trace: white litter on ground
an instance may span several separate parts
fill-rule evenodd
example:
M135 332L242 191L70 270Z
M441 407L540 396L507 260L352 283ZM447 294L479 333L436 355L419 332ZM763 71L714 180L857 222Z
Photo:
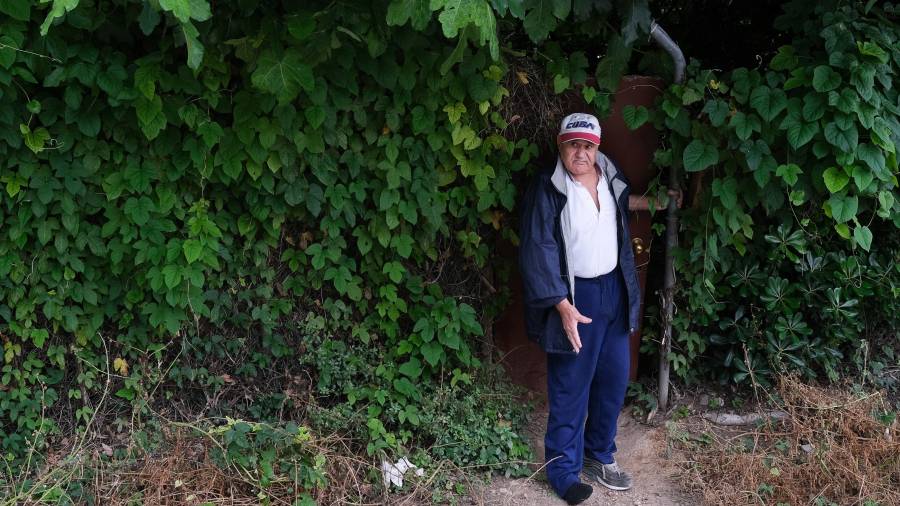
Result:
M412 470L416 476L424 476L424 470L416 466L409 461L407 457L403 457L393 464L386 460L382 460L381 467L383 476L384 486L387 487L392 484L399 488L403 486L403 477L408 471Z

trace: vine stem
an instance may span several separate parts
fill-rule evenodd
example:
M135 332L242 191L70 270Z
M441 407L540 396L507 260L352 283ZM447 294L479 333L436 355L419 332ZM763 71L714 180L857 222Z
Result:
M62 64L63 62L57 58L42 54L22 49L0 42L0 50L5 49L11 49L14 51L23 53L27 54L52 61L56 63Z

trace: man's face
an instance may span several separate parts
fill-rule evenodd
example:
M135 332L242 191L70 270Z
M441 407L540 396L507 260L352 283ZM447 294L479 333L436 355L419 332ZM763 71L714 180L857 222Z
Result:
M567 170L574 176L583 175L589 173L594 170L596 156L599 146L584 140L576 139L571 141L565 142L559 145L560 156Z

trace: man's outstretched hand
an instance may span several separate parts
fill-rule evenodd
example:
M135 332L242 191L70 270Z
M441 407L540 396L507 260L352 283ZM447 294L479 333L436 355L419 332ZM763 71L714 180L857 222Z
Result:
M568 339L577 354L582 347L582 345L577 327L578 323L582 323L587 324L592 322L592 319L581 314L574 305L570 303L568 299L564 299L554 306L559 311L563 328L566 333Z

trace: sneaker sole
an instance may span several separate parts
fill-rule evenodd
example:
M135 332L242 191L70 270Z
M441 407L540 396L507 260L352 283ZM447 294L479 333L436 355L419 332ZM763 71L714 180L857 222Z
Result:
M599 484L611 490L618 491L624 491L629 490L633 488L633 484L626 486L613 485L613 484L606 482L600 478L600 473L590 468L590 463L584 470L584 474Z
M623 491L630 490L634 485L624 486L618 486L607 483L598 478L594 478L594 481L607 488L616 491Z

